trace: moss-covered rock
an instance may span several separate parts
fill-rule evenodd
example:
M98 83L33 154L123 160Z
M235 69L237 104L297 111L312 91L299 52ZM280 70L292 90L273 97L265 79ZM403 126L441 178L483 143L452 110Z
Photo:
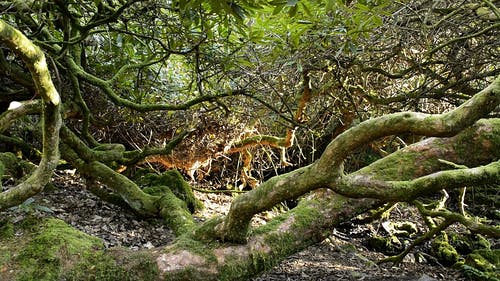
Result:
M476 234L474 238L474 245L475 249L483 249L490 250L491 248L491 243L483 236L479 234Z
M374 250L388 255L392 255L396 254L402 250L402 246L401 243L397 237L392 235L393 236L383 237L378 235L374 235L370 237L369 237L366 243L369 248Z
M469 254L474 250L473 243L470 236L453 232L448 233L449 242L461 255L465 255Z
M454 247L449 243L447 234L444 233L434 239L431 244L431 252L434 257L442 264L446 266L450 266L454 264L459 261L460 256Z
M153 258L142 252L128 252L120 256L117 250L110 252L105 250L102 242L98 239L75 229L60 220L51 218L41 220L36 218L29 218L15 224L3 223L5 232L17 234L0 237L0 280L33 281L50 281L54 280L83 281L97 280L102 281L128 281L155 280L157 273L157 268Z
M87 235L69 226L61 220L55 219L47 219L31 227L34 231L28 241L19 252L13 262L19 266L19 271L18 280L55 280L63 273L64 269L82 256L103 248L102 242L98 239Z
M489 250L484 249L480 250L476 250L467 256L465 263L470 266L474 267L484 272L495 272L499 265L500 261L500 250Z
M467 255L471 253L475 250L483 249L487 249L487 250L491 249L491 243L483 236L479 234L464 234L452 232L448 232L449 243L462 255Z
M466 257L464 265L462 265L462 269L469 278L473 280L500 280L498 277L500 274L499 270L500 264L500 249L493 250L485 249L477 250L474 251Z

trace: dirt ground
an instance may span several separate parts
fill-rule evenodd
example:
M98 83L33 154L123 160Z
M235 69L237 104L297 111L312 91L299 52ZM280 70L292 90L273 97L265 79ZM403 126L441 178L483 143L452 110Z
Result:
M252 279L253 281L296 280L409 280L421 281L442 280L466 280L459 271L445 267L427 260L417 262L414 255L410 254L400 266L392 266L388 264L378 265L374 263L385 255L368 249L365 244L366 233L373 231L373 226L348 224L332 231L332 235L321 243L309 247L283 261L267 272ZM63 220L82 231L102 239L106 247L122 246L134 249L151 248L167 244L175 237L171 231L156 220L141 220L131 213L98 199L86 190L84 185L77 176L59 172L54 181L55 189L45 191L39 195L28 205L8 211L6 215L14 222L21 220L29 213L40 216L53 216ZM204 202L206 208L195 217L200 221L218 214L223 214L228 211L232 197L228 195L196 192L196 196ZM267 213L254 219L253 224L263 224L273 214ZM410 215L401 211L400 216Z
M332 236L319 244L311 246L304 250L288 258L267 272L251 280L253 281L306 280L359 280L380 281L384 280L395 281L421 281L444 280L466 280L459 271L437 265L433 265L420 263L416 263L411 258L399 266L392 266L389 264L378 265L373 262L384 256L382 254L371 252L356 242L351 243L339 239Z

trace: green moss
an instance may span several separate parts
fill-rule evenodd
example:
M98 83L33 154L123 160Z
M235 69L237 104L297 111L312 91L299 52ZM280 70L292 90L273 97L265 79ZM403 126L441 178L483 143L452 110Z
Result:
M418 159L420 155L416 152L400 153L396 152L389 155L375 162L371 166L367 166L356 172L361 174L372 175L375 179L384 180L398 178L396 179L404 180L413 179L415 171L411 169L407 169L405 167L414 166ZM420 165L424 167L424 162Z
M261 272L272 267L273 264L267 256L256 253L254 253L250 259L245 262L241 260L236 256L227 258L227 262L220 268L220 273L217 279L223 281L230 280L246 280L253 276L258 272Z
M196 268L192 266L186 266L183 270L182 272L176 272L173 276L167 275L163 277L163 280L174 281L198 280L212 281L212 280L216 281L220 281L223 279L216 278L218 279L213 278L213 276L206 275L205 273Z
M22 177L23 175L20 170L19 163L20 159L17 158L14 153L9 152L5 152L7 153L0 153L0 179L5 175L9 174L10 176L15 177Z
M0 239L0 270L0 280L35 281L50 281L54 280L85 281L95 280L102 281L128 281L155 280L157 273L156 263L148 254L137 252L132 253L128 252L121 257L104 251L102 242L98 239L87 235L67 225L63 221L56 219L43 219L29 218L20 223L14 225L14 232L23 234L9 239Z
M14 230L14 226L9 220L5 219L0 221L0 280L9 280L3 275L7 274L6 269L10 269L8 266L12 257L11 252L9 248L13 237L15 232Z
M191 187L183 178L181 174L176 170L169 170L159 175L150 173L142 177L140 181L139 181L141 185L145 185L149 187L144 189L144 192L154 195L160 196L164 193L166 188L170 189L175 195L177 197L185 202L192 213L203 208L203 204L195 197Z
M498 249L494 250L483 249L477 250L467 256L464 264L462 267L464 274L473 280L498 280L499 273L500 259L500 250Z
M14 235L14 225L8 220L4 220L0 221L0 239L8 239L13 237Z
M74 281L89 281L93 280L100 281L132 281L155 280L158 273L157 267L153 260L148 254L140 252L134 253L127 251L120 253L120 250L114 250L110 253L106 253L102 251L95 253L89 253L64 276L63 280ZM115 257L113 259L111 255Z
M217 260L213 252L213 246L215 244L198 241L193 239L188 235L182 235L177 238L171 250L186 250L199 256L203 258L208 262L216 262Z
M311 227L311 224L320 217L321 217L321 214L319 210L309 206L313 205L315 206L317 205L315 201L313 203L313 200L309 200L308 205L303 204L300 201L297 207L293 209L293 214L295 217L294 227L298 229L298 231L300 231Z
M35 232L32 237L31 241L21 250L16 260L20 268L19 280L56 280L62 272L64 267L68 266L82 255L94 249L98 249L103 247L102 242L98 239L87 235L70 227L62 221L57 219L47 219L34 227Z
M403 222L397 222L393 223L394 229L397 230L397 235L403 237L409 237L417 233L418 231L418 229L415 223L407 221Z
M271 268L284 258L297 251L297 248L305 247L315 242L316 236L311 237L310 240L302 239L298 239L297 234L302 233L311 227L320 215L318 210L307 205L299 203L297 207L290 211L282 214L274 218L265 225L252 230L252 236L261 235L266 235L264 242L272 248L272 252L259 252L254 250L250 259L245 262L237 258L231 259L229 257L220 270L220 280L229 280L244 279ZM279 227L288 222L292 224L290 226L293 231L289 233L276 231Z
M491 250L491 243L483 236L479 234L461 234L453 232L449 232L451 233L447 233L449 238L449 243L456 249L459 254L466 255L471 253L475 250L482 249Z
M473 242L471 241L470 237L465 235L453 232L450 232L448 235L449 239L449 243L457 250L457 252L463 255L466 255L470 253L474 250L473 246Z
M481 250L476 250L467 256L465 264L473 267L484 272L495 272L500 264L500 250L488 250L485 249Z
M367 246L372 249L379 252L389 255L394 255L398 253L401 249L401 243L397 237L395 236L384 237L377 235L372 235L367 241Z
M277 233L271 234L266 238L266 243L272 244L273 252L271 253L259 252L254 249L250 259L242 260L238 257L230 258L231 257L226 258L226 262L220 268L219 280L239 280L237 279L246 280L258 273L270 269L283 259L296 251L297 247L295 245L296 239L293 234L288 234Z
M478 233L475 237L474 242L475 242L474 245L476 249L485 249L490 250L491 248L491 243L483 236L479 234Z
M437 259L440 263L446 266L450 266L454 264L459 260L460 256L454 247L449 244L448 240L448 236L444 233L437 237L432 241L431 248L431 252Z
M119 280L132 280L126 270L117 266L115 261L101 251L94 253L88 253L83 257L81 262L77 263L70 271L64 274L64 280L73 281L81 281L100 280L104 281Z
M37 167L33 163L23 160L19 158L14 154L10 152L5 153L0 153L0 163L3 163L4 167L3 175L8 175L16 179L20 179L29 174Z
M258 227L254 229L252 229L251 234L252 236L257 235L268 233L272 231L277 230L280 225L291 216L291 212L286 212L275 217L264 225Z
M165 192L162 196L159 202L160 206L160 215L164 220L167 225L172 228L176 235L180 235L185 232L189 230L193 227L195 223L191 214L188 210L185 202L181 200L172 193L169 189L165 189Z
M319 210L303 204L300 201L299 204L293 209L287 212L281 214L275 217L264 225L258 227L252 230L252 235L258 235L268 233L272 231L277 230L282 224L292 216L293 216L293 227L299 231L302 229L310 227L312 222L319 217L321 217ZM310 205L313 200L308 200Z
M477 156L492 152L484 149L483 145L488 144L496 144L500 143L499 130L500 121L496 118L491 119L484 119L478 120L474 126L465 130L464 133L459 134L456 141L454 143L454 149L459 159L471 159L470 155L476 155L477 160L482 158ZM480 163L467 163L468 166L482 165Z
M279 233L275 233L267 236L265 241L271 245L272 245L274 258L271 260L262 260L263 263L261 267L255 269L262 268L266 269L275 265L279 260L283 259L296 252L299 247L298 246L297 238L293 232L293 234L287 233L288 234ZM300 241L303 245L304 248L313 243L303 243L306 241ZM278 259L278 261L275 260Z
M498 274L489 274L481 271L475 268L465 264L464 264L459 268L461 268L464 275L466 277L470 280L481 281L499 281Z
M192 236L194 240L208 242L206 243L212 242L217 235L215 229L215 227L219 224L223 222L224 218L223 216L219 216L210 219L206 221L201 225L199 226L193 231Z

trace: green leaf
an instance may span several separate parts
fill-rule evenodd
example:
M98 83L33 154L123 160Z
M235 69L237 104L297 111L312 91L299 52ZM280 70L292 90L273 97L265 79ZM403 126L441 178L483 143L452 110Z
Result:
M48 207L40 205L35 205L34 208L44 212L50 213L54 213L54 211Z
M310 9L309 8L306 3L302 2L301 1L301 5L303 9L307 16L308 16L312 18L313 16Z
M274 9L272 14L275 15L281 12L282 10L285 6L285 4L278 4Z
M245 10L240 6L234 3L231 3L230 6L232 13L238 20L242 21L246 16Z
M328 0L326 4L326 7L325 7L327 11L333 10L334 7L336 3L335 2L337 1L333 0Z
M300 34L298 33L292 33L290 37L290 40L293 46L293 47L298 48L300 43Z
M299 62L297 62L297 72L302 73L303 71L303 67L301 63Z
M290 17L294 17L296 15L298 8L298 6L296 5L294 6L292 6L289 11L288 13Z

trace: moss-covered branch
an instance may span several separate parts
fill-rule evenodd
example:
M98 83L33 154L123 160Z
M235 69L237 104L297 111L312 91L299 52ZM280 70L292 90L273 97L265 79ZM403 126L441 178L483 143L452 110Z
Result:
M344 132L331 142L318 161L310 165L286 174L275 177L253 190L235 199L225 220L217 228L219 238L240 242L245 241L249 223L253 215L270 208L276 204L285 200L293 199L315 189L328 186L328 184L337 181L343 174L343 162L349 154L357 148L369 142L385 136L406 132L410 132L418 135L447 137L455 135L489 113L497 107L500 102L500 75L493 83L456 109L447 113L435 115L407 112L392 114L368 120Z
M470 186L486 184L494 184L500 182L500 161L496 161L484 166L466 169L441 171L409 181L382 181L369 178L371 177L362 176L346 177L331 185L332 189L342 195L353 198L371 198L383 200L390 202L395 201L410 201L419 196L423 196L435 193L443 189L449 189L460 188L463 186Z
M409 146L378 161L377 170L371 165L360 170L354 175L348 175L331 182L329 186L338 192L347 196L360 197L369 197L397 201L407 201L416 196L432 193L444 188L458 188L464 185L470 185L484 181L499 182L498 175L498 162L489 162L500 158L500 119L481 119L472 126L454 137L441 139L431 138L421 143L417 146ZM422 167L415 171L405 172L407 166ZM452 149L441 149L452 144ZM432 175L427 171L440 171ZM463 164L471 167L478 166L478 167L470 169ZM395 161L399 165L393 165ZM403 180L398 182L396 178ZM469 157L474 154L474 158Z
M153 148L147 147L141 150L137 150L124 152L123 159L119 162L124 165L134 165L152 155L166 155L172 152L172 151L177 145L194 131L184 131L166 144L162 147Z
M21 117L27 115L31 114L40 113L41 107L40 100L32 100L26 101L16 102L13 107L11 105L11 108L0 115L0 133L4 132L8 129L12 122Z
M331 228L341 223L384 203L371 199L351 199L335 193L330 189L318 189L305 197L296 208L273 219L263 226L253 229L248 229L247 244L220 243L213 240L215 226L220 225L224 218L213 219L196 229L191 225L178 229L190 230L176 240L174 244L165 247L136 252L126 250L112 251L98 254L105 256L108 263L99 263L101 275L117 271L116 267L111 266L109 261L119 260L119 265L125 268L136 268L138 254L141 256L141 264L147 264L143 270L133 272L138 275L148 273L148 280L242 280L271 267L289 255L321 240L331 233ZM486 131L498 139L498 120L481 120L478 124L454 137L445 139L431 138L394 153L392 157L387 157L373 163L367 167L356 172L352 176L368 175L383 180L391 179L397 181L428 175L449 167L442 159L459 165L466 162L476 165L497 161L498 147L490 143L487 137L481 138ZM84 265L87 272L95 272L95 264L84 255L78 261L71 264ZM427 237L433 236L453 221L461 221L455 217L448 220L430 232ZM437 211L426 214L447 217L447 213ZM421 152L419 159L415 157L415 152ZM413 161L413 165L405 164L405 161ZM275 184L285 179L280 176ZM56 271L62 274L68 274L68 271ZM379 178L372 175L378 172Z
M159 188L156 192L146 192L140 189L137 184L125 176L115 171L107 165L101 162L109 163L123 161L124 147L120 144L112 144L102 145L91 149L73 133L67 127L63 127L61 131L61 135L63 142L61 146L61 153L66 160L76 167L83 177L87 179L92 183L98 182L104 185L113 192L103 192L94 186L92 189L93 193L105 200L110 199L114 202L122 203L123 202L135 212L143 216L152 217L162 217L167 225L179 234L191 227L194 223L193 217L189 211L187 203L179 198L169 187L175 182L166 182L162 183L163 188ZM184 186L186 192L190 192L190 186ZM183 180L179 173L177 181Z
M409 132L417 135L443 137L452 136L471 125L481 118L485 117L500 104L500 76L498 76L494 82L457 108L447 113L431 115L427 114L408 112L404 112L386 115L368 120L346 131L331 142L317 163L317 168L319 173L328 174L331 168L341 164L354 149L367 143L385 136Z
M266 226L251 230L247 228L246 245L217 245L201 254L193 244L192 249L187 241L179 241L177 245L171 246L157 258L158 268L170 278L188 276L193 279L199 279L198 273L209 280L225 279L232 280L244 278L264 269L293 252L322 239L337 222L344 221L383 203L383 201L368 199L350 199L326 189L318 189L302 200L299 206L269 222ZM493 146L491 140L499 136L500 120L481 120L478 124L453 137L444 139L432 138L410 146L376 162L350 175L354 177L372 176L377 179L398 181L421 177L437 172L450 166L439 159L457 163L473 163L477 165L489 163L498 159L499 140ZM267 198L255 197L260 187L249 193L257 203L252 205L246 194L238 197L232 207L243 208L242 221L232 222L241 227L247 226L243 221L246 217L246 213L251 213L251 206L262 208ZM216 226L223 226L224 219L218 219L206 223L198 232L206 234L197 236L195 240L203 240L206 235L215 235L209 231ZM459 218L453 217L426 237L433 236L453 222L460 222ZM177 268L171 263L167 264L166 260L173 262L180 256L185 257L184 261L189 263ZM272 183L276 185L280 182L287 182L281 175ZM289 183L290 193L295 186L291 183L297 178L293 177ZM492 228L482 227L482 233ZM442 215L442 211L431 214ZM300 171L303 175L308 172ZM271 192L268 196L275 196ZM244 229L240 234L244 235ZM243 201L240 197L247 199Z
M59 130L61 125L60 106L60 97L52 82L49 70L43 52L20 32L0 19L0 43L4 44L23 60L29 70L35 85L36 90L42 99L42 141L43 145L42 158L38 166L32 174L22 183L12 188L6 192L0 193L0 210L20 204L30 197L40 192L50 179L59 159Z
M80 84L77 78L73 73L69 72L68 75L70 79L72 88L75 96L75 103L79 106L79 111L83 117L82 131L81 133L83 138L87 141L93 145L97 145L97 141L93 138L89 131L90 123L93 119L90 110L87 105L83 98L80 88Z

